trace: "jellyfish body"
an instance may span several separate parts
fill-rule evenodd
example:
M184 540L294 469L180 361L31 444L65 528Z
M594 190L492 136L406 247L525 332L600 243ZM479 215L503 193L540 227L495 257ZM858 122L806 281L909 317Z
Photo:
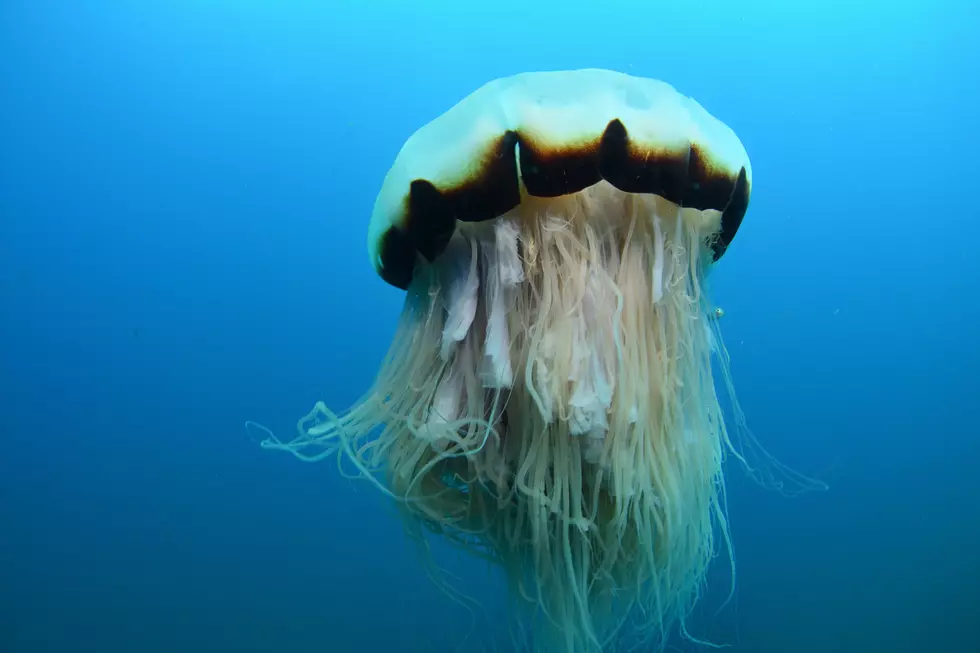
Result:
M666 83L601 70L526 73L491 82L415 133L400 151L377 199L369 230L369 255L380 277L408 293L397 333L373 386L350 411L337 416L321 402L300 423L296 440L276 444L302 456L340 455L397 500L409 523L422 525L501 565L517 597L540 615L541 636L563 651L597 651L624 634L661 641L695 604L710 559L727 537L722 462L730 441L713 380L711 360L717 316L706 295L705 276L732 241L748 206L752 173L744 148L730 129Z

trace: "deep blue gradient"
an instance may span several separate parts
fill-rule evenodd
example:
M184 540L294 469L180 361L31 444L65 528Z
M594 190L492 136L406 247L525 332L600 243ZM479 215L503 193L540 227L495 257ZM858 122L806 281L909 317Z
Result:
M392 335L403 294L378 281L366 257L366 228L375 194L399 147L413 131L489 79L526 70L605 67L667 80L735 129L752 157L755 181L750 213L713 279L740 398L756 436L785 463L827 481L830 491L791 499L753 485L736 463L728 467L738 571L736 601L696 619L697 635L732 644L733 653L980 651L980 381L980 265L976 250L980 219L980 14L966 2L805 1L579 2L401 2L0 0L0 653L63 653L453 651L470 628L469 616L432 585L391 509L370 486L341 479L333 464L310 465L260 448L242 425L251 418L285 433L320 398L341 409L368 386ZM436 549L489 613L478 618L472 638L489 638L500 618L502 586L479 563ZM728 578L720 558L707 604L724 599Z

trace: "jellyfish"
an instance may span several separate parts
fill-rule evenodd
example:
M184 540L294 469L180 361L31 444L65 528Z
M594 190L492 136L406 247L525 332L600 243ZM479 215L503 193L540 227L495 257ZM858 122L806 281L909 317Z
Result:
M747 211L753 175L746 151L734 131L667 83L606 70L528 72L489 82L414 133L404 144L382 184L368 227L369 258L380 278L407 295L394 338L373 384L349 410L337 414L320 401L299 423L295 439L264 442L310 461L332 457L394 499L412 532L436 534L500 566L517 601L532 618L535 637L558 651L599 651L625 636L663 643L675 627L682 629L703 588L709 561L723 548L732 554L725 506L723 461L735 448L716 385L728 388L728 359L716 336L722 311L712 306L707 289L708 274L730 246Z

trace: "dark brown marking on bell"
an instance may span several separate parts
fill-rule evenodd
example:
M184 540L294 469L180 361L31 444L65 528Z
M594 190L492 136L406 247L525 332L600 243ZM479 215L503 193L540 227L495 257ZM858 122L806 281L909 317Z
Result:
M578 192L599 182L601 178L597 164L597 156L600 144L599 138L590 143L562 148L547 148L536 144L529 139L521 138L519 142L519 161L523 183L529 194L536 197L557 197Z
M409 240L416 250L431 262L443 251L455 231L456 220L451 202L439 192L432 183L426 180L416 180L411 183L407 204L406 228Z
M721 231L712 242L714 260L720 259L737 232L748 206L749 190L745 168L741 169L734 183L730 175L716 166L697 144L675 150L647 148L631 140L623 122L614 118L596 141L560 148L546 148L510 129L486 150L482 161L472 166L473 176L454 187L440 189L426 179L413 180L405 201L405 215L401 227L395 226L385 233L380 251L382 279L405 290L410 283L420 254L431 263L442 253L455 230L456 221L479 222L497 218L517 206L521 197L520 179L531 196L556 197L581 191L604 179L623 192L654 194L687 208L723 210Z
M380 254L384 279L400 288L407 288L414 273L417 252L430 262L441 254L455 231L456 221L477 222L496 218L517 206L520 201L519 177L514 153L518 138L516 132L507 131L486 152L481 162L473 166L474 176L453 187L439 190L430 180L418 179L412 181L404 203L405 211L403 230L393 226L386 235ZM394 280L389 281L386 275L392 275Z
M381 245L378 252L381 262L380 276L385 282L403 290L407 290L413 277L417 257L416 250L407 234L397 227L390 227L382 237Z
M688 166L688 183L681 201L681 206L704 210L709 209L724 210L729 204L735 185L735 180L723 170L711 166L709 157L705 156L698 144L691 144Z
M681 203L688 186L688 171L687 150L677 152L645 150L631 142L626 128L619 119L614 119L607 126L603 134L600 146L598 168L604 179L623 192L655 194L675 203Z
M734 190L731 195L729 203L722 213L720 233L712 245L714 253L714 261L719 260L723 255L734 238L746 213L749 202L750 191L745 168L742 167L737 178Z
M518 142L518 134L510 130L503 134L485 156L483 161L472 167L477 171L476 176L451 189L446 189L443 193L452 207L455 219L466 222L480 222L496 218L511 210L519 204L521 199L517 163L515 156L515 146Z

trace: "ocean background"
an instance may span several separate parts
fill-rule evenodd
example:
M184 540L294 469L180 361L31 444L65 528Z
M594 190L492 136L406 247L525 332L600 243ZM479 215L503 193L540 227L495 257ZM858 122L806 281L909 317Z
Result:
M791 498L757 487L737 464L727 466L738 571L735 599L715 614L728 589L729 572L720 558L693 632L739 653L980 652L980 327L980 9L972 2L799 1L380 2L272 0L0 0L0 653L59 653L472 651L502 634L504 586L485 566L436 544L434 552L485 610L472 615L434 587L392 509L371 486L342 479L332 463L310 464L261 448L246 419L287 434L318 398L343 409L368 387L393 334L403 295L376 278L366 254L366 229L375 195L400 146L413 131L489 79L529 70L603 67L666 80L734 128L749 152L755 173L752 201L742 229L712 277L736 386L753 432L782 462L826 481L830 490Z

